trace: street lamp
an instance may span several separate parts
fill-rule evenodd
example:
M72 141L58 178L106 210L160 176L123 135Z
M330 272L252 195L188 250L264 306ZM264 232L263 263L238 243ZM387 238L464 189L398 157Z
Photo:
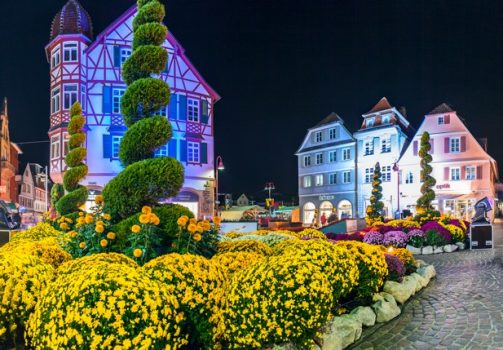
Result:
M269 210L271 213L271 191L275 189L275 187L273 182L269 182L267 183L266 184L264 190L268 191L269 197L268 195L269 205Z
M215 185L216 191L215 210L215 215L218 215L219 203L220 205L219 198L219 190L218 192L219 181L218 179L219 171L223 171L225 169L222 157L221 156L217 156L215 162L216 166L215 175Z
M397 173L397 211L399 215L399 218L401 218L400 209L400 170L398 165L396 161L393 166L393 171Z

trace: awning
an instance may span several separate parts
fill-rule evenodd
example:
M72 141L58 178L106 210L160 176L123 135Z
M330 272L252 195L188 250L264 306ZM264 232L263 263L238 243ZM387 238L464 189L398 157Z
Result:
M440 194L442 195L437 195L436 198L438 200L460 200L477 199L477 196L474 194Z

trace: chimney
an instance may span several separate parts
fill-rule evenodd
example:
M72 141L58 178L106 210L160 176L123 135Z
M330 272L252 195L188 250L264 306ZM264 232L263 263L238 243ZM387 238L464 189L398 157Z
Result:
M485 138L478 138L477 140L482 147L487 153L488 151L488 138L484 137Z

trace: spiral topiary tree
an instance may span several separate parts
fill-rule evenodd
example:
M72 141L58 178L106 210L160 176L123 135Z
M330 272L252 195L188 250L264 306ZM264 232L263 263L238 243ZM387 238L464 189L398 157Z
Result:
M71 118L67 128L70 138L68 142L69 152L66 156L65 161L69 169L64 173L63 184L66 194L56 202L56 208L59 214L66 215L77 211L79 207L86 203L88 195L87 188L79 184L82 179L85 178L88 172L88 166L82 162L88 153L83 146L85 139L85 135L82 131L85 121L80 103L76 101L70 111Z
M367 217L366 217L368 225L378 221L382 221L383 219L382 211L384 207L382 200L382 189L381 182L382 184L381 175L381 167L378 161L375 166L374 171L372 182L372 190L370 200L370 204L366 210Z
M422 182L421 191L422 195L417 201L417 205L416 209L418 213L427 212L434 209L431 204L435 197L435 193L433 189L436 183L436 179L431 176L432 168L430 164L432 160L432 156L428 153L431 149L430 140L430 136L428 132L423 132L420 143L420 148L418 154L421 159L420 163L421 167L420 180Z
M165 117L155 114L164 106L168 105L170 98L170 89L166 82L154 77L162 72L167 62L167 51L161 46L166 37L167 29L162 23L165 13L164 6L157 0L137 0L138 12L133 22L133 52L123 65L123 78L128 87L121 101L121 110L125 124L129 127L120 144L119 157L125 169L107 184L103 192L106 207L116 220L124 219L138 212L145 205L156 205L160 199L172 197L178 193L184 181L184 171L182 166L176 159L165 157L154 158L154 151L168 142L172 135L171 125Z

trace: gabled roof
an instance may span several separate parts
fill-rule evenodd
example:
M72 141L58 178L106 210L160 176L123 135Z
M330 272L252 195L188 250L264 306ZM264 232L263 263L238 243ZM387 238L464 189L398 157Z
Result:
M393 108L389 102L386 97L384 97L380 99L380 100L371 110L364 114L365 115L375 113L380 111L389 109Z
M339 115L334 112L331 112L328 116L323 119L312 128L315 128L332 123L333 122L339 122L342 124L343 124L343 120L341 119Z
M454 112L454 110L446 103L442 103L436 107L431 111L427 114L430 115L437 114Z

